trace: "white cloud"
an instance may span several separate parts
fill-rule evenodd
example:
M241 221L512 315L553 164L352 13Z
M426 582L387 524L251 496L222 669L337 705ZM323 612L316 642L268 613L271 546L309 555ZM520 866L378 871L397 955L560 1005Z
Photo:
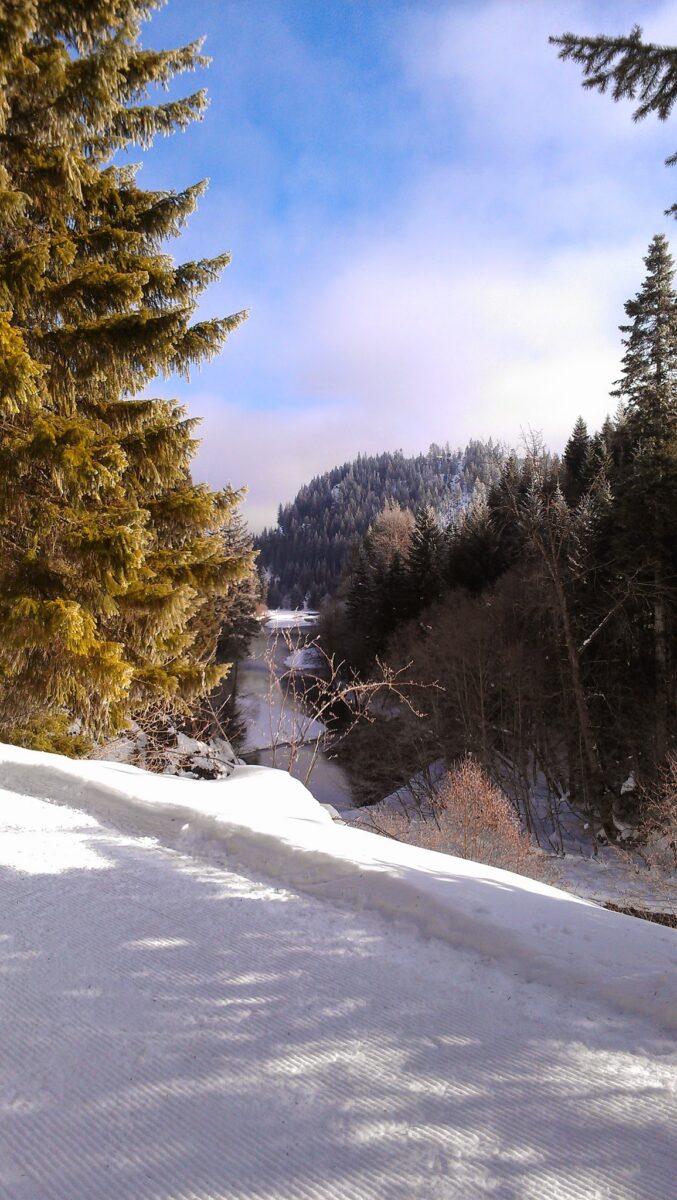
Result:
M414 11L405 30L402 51L405 74L429 106L438 109L455 103L462 112L468 132L483 144L490 143L500 158L518 153L522 156L550 146L565 135L570 145L591 152L593 139L601 139L594 153L633 142L636 151L638 132L631 128L629 102L618 104L582 90L580 66L557 62L557 48L549 44L549 38L573 29L578 34L625 34L640 19L646 37L660 39L662 31L671 30L670 37L674 38L677 3L671 0L659 5L646 3L641 14L635 1L619 0L612 5L567 0L490 0L482 4L462 5L452 3L428 13ZM647 121L639 136L650 142L662 140L654 122Z
M207 439L200 461L212 482L251 483L245 514L254 529L272 521L278 502L290 499L302 482L360 452L401 447L413 453L435 440L462 444L471 437L492 435L516 443L523 428L540 429L550 446L560 448L580 412L594 428L614 406L608 395L619 362L619 297L633 290L643 247L636 243L593 251L558 253L539 266L512 258L477 260L477 246L433 256L437 242L434 236L412 265L394 246L383 247L346 268L315 292L312 310L307 306L305 335L288 364L301 396L316 395L316 403L286 410L251 411L206 395L195 397L195 410L204 413Z
M622 304L641 284L642 256L653 233L668 226L661 215L677 188L677 176L661 165L674 146L670 129L650 120L635 127L627 110L581 90L579 68L559 62L546 37L549 32L627 30L637 17L636 5L499 1L414 11L395 36L407 85L418 99L422 129L453 122L457 144L441 160L423 155L417 175L385 198L379 210L341 221L302 210L293 212L288 250L279 231L261 230L270 248L269 269L252 297L252 320L225 352L220 385L200 394L191 389L191 408L205 417L198 470L213 482L250 483L246 514L253 528L274 519L275 509L312 476L358 453L400 447L413 453L433 440L460 443L473 436L499 436L516 443L523 428L539 429L553 448L560 448L579 412L593 428L613 406L608 390L618 373ZM648 37L662 38L677 22L677 0L641 13ZM258 391L257 408L233 401Z

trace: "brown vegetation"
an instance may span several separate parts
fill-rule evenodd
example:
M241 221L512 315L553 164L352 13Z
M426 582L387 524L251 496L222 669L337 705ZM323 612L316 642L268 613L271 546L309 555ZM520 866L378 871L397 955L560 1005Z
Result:
M644 788L640 834L644 843L642 848L643 854L651 866L668 872L677 870L677 754L669 754L667 760L667 765L652 789Z
M522 831L517 814L505 794L472 758L466 756L444 779L427 814L422 807L413 814L382 809L372 822L377 831L402 841L532 877L543 877L543 860L527 835Z

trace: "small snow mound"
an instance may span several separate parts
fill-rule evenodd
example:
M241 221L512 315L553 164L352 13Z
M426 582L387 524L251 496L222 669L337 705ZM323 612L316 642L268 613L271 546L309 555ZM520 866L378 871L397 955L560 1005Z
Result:
M323 657L320 651L314 646L304 646L296 649L285 658L285 664L290 670L299 672L316 670L323 662Z

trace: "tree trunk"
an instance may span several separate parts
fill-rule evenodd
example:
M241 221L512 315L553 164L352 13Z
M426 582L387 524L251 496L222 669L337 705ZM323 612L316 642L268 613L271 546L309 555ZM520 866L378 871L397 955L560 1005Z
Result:
M668 674L668 643L666 607L659 570L656 570L655 577L654 622L656 707L655 712L655 743L657 764L663 763L667 754L668 744L668 705L669 701Z
M551 564L551 571L569 667L582 747L594 804L602 822L609 822L612 816L611 802L604 789L601 769L589 710L582 679L579 654L571 623L567 598L558 568L557 562ZM589 804L590 797L585 796Z

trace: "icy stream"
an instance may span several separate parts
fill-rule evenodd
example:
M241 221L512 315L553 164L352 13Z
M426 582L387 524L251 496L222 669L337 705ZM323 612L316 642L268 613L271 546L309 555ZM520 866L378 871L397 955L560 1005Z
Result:
M323 731L323 725L309 716L289 684L291 650L313 635L318 614L309 612L289 612L273 611L252 644L248 658L239 665L236 690L236 712L245 730L238 751L247 763L289 769L290 743L296 746L292 774L306 784L317 800L341 808L350 807L352 796L350 784L344 770L326 756L316 744Z

